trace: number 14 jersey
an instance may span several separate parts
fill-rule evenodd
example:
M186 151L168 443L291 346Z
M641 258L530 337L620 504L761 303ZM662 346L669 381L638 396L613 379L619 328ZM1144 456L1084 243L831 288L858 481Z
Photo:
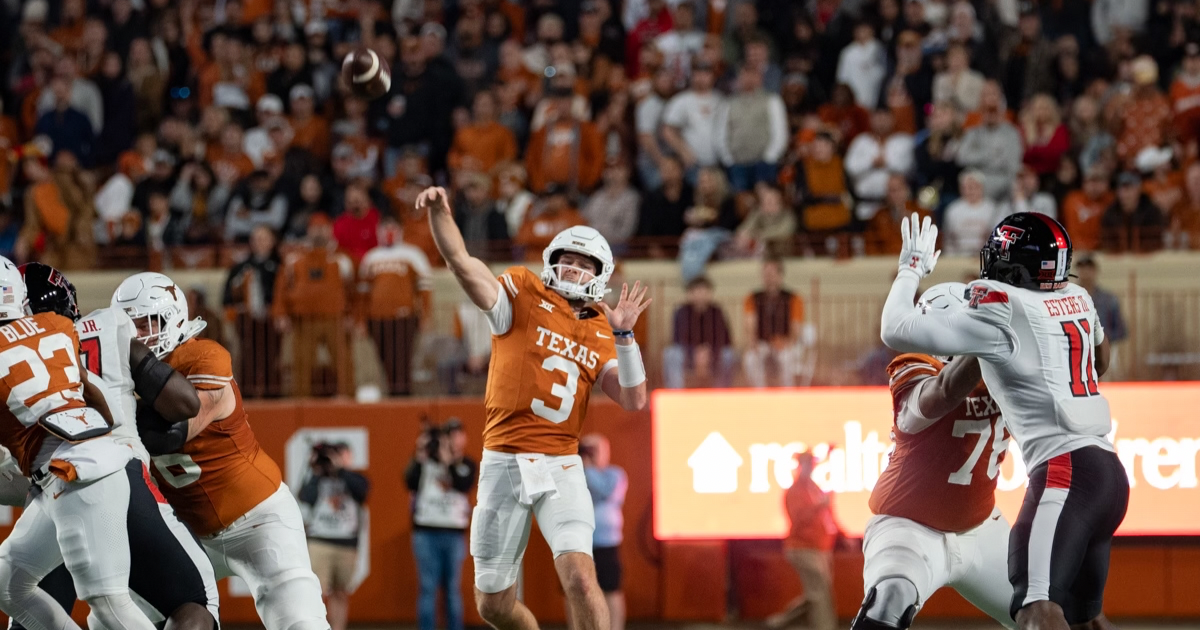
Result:
M487 417L484 433L484 448L509 453L575 454L592 387L607 371L616 367L615 345L610 324L602 313L579 319L566 299L546 286L527 268L515 265L499 277L501 289L497 305L488 314L493 331L492 350L485 401Z

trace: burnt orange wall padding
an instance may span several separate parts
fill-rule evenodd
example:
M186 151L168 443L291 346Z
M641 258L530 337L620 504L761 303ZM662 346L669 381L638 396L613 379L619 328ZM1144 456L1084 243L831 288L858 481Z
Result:
M732 596L743 619L760 619L780 609L800 591L799 582L775 546L768 542L740 545L721 542L655 542L650 534L651 494L651 432L648 412L630 413L607 401L597 401L590 409L587 430L606 434L612 442L612 461L626 469L630 480L625 512L625 543L622 549L629 617L636 620L721 621L727 613L729 576L735 577L739 588ZM371 481L371 573L351 599L351 621L357 623L414 622L417 582L410 540L409 496L401 477L426 414L437 423L455 415L468 427L470 454L479 457L484 416L481 399L439 399L402 401L371 405L317 401L258 402L247 404L253 429L267 452L282 465L286 441L298 428L366 427L370 439L369 469L364 471ZM1114 617L1200 617L1200 548L1151 543L1135 546L1119 546L1113 549L1105 612ZM535 527L525 561L524 600L540 621L562 623L565 618L562 596L548 548ZM835 561L835 587L839 615L852 618L862 598L862 555L857 552L838 552ZM924 617L978 617L982 616L956 594L945 589L933 597L920 613ZM258 622L251 599L229 597L222 585L222 621L233 623ZM469 557L463 571L462 591L469 624L482 624L473 607L471 563ZM84 622L87 607L80 605L76 611L77 621ZM9 527L0 527L0 537L8 535Z

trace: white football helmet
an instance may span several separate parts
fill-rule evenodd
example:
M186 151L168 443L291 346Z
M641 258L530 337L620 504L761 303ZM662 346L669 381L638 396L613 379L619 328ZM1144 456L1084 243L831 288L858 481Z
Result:
M23 278L17 266L7 258L0 256L0 320L18 319L27 315L27 292Z
M923 314L933 311L940 311L963 308L968 304L966 293L968 288L966 284L958 282L946 282L931 287L922 294L918 302L917 306ZM954 357L946 356L935 356L944 363L951 361Z
M543 253L544 266L540 277L545 285L569 300L600 301L608 291L607 284L616 268L611 248L604 237L595 229L585 226L575 226L567 229L557 234ZM594 274L584 271L581 282L563 281L561 272L566 266L558 263L559 256L566 252L572 252L586 256L595 261L598 273Z
M145 343L158 358L163 358L184 342L196 336L206 327L207 323L198 318L190 322L187 302L183 290L164 274L152 272L142 272L129 277L120 284L112 296L111 307L124 310L136 324L140 318L146 318L149 334L137 338Z

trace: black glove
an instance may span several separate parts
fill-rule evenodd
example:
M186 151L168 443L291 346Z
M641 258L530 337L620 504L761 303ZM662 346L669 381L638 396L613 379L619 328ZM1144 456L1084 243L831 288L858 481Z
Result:
M182 421L175 423L170 423L154 410L151 405L139 400L136 415L138 432L143 444L151 455L155 456L179 451L186 441L188 430L188 421Z

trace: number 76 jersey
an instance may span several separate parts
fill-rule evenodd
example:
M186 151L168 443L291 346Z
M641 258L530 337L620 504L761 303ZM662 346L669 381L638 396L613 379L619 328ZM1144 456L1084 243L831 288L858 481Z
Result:
M493 331L491 359L485 401L487 419L484 431L484 448L509 453L575 454L593 385L616 366L615 345L610 324L603 314L598 313L582 319L578 318L566 299L547 287L527 268L515 265L500 276L500 300L490 317Z

